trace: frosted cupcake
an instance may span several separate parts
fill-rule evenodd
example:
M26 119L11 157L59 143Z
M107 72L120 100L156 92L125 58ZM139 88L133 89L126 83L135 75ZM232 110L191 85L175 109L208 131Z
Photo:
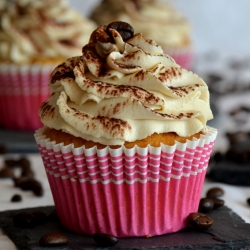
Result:
M15 1L5 1L2 7L4 11L0 12L0 76L1 80L0 87L0 115L1 117L0 126L11 129L34 130L42 126L38 114L38 110L42 102L48 98L49 94L47 86L51 72L58 64L73 55L79 55L81 52L82 45L88 42L89 36L96 26L93 22L84 18L75 11L69 8L65 1L61 0L45 0L41 1L25 0L19 0Z
M207 120L212 119L207 84L195 74L180 67L152 40L148 40L140 33L134 34L133 29L128 23L116 22L106 26L101 26L92 33L89 43L83 47L81 56L70 58L56 68L52 73L49 85L52 93L49 99L42 104L39 113L44 126L35 132L35 136L45 167L58 214L62 223L65 227L78 233L92 235L98 232L111 234L119 237L152 236L176 232L186 227L186 219L189 213L197 211L208 162L217 132L216 130L206 125Z
M100 4L95 7L90 17L99 25L106 25L111 22L116 21L122 21L130 23L134 28L135 32L139 32L143 33L144 37L149 38L153 40L162 47L164 52L169 55L183 68L190 69L193 57L193 50L191 38L191 28L187 18L169 3L163 2L156 0L103 0Z

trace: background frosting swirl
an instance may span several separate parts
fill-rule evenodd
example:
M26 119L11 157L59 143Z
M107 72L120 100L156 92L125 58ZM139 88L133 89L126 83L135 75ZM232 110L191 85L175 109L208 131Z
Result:
M100 4L95 7L90 17L99 25L106 25L111 22L120 20L131 24L136 32L141 32L146 37L153 39L158 44L165 48L173 49L191 46L191 28L189 23L182 13L177 10L169 3L156 0L103 0Z
M53 58L66 58L78 55L81 51L82 45L87 43L91 33L97 26L91 21L86 19L81 15L69 7L66 1L62 0L44 0L40 1L28 0L18 0L16 1L10 1L4 5L4 12L0 15L1 19L0 32L0 59L4 61L18 63L29 62L34 59Z
M140 32L125 42L116 30L110 29L111 38L106 31L106 26L101 26L92 33L89 43L82 48L83 56L71 57L53 71L49 85L52 90L50 98L42 104L39 112L42 122L49 127L64 131L78 137L108 145L122 145L126 141L133 141L142 139L154 133L175 132L181 136L189 136L206 129L206 122L213 117L210 109L208 88L204 81L192 72L184 69L177 65L173 59L163 53L162 48L153 41L145 39Z

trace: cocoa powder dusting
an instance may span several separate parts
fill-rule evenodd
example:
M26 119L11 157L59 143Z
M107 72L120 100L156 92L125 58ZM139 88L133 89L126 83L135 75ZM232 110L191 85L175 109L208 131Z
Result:
M43 102L40 108L41 118L45 118L45 117L49 118L47 117L53 118L55 112L55 108L47 102Z
M51 77L50 81L53 85L56 81L62 80L60 79L70 78L75 79L75 78L74 74L73 69L76 64L76 62L75 58L69 58L69 59L55 68L51 75Z
M181 72L181 68L177 67L173 67L166 69L166 71L159 74L161 75L159 76L158 79L163 82L169 79L174 79L172 78L180 77L182 75Z

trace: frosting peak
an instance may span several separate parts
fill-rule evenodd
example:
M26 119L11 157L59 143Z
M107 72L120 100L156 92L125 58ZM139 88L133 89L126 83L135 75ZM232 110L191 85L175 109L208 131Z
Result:
M60 129L78 137L108 145L122 145L126 141L133 141L142 139L154 133L175 132L181 136L189 136L206 129L206 122L213 117L209 104L209 94L207 84L195 74L182 68L170 57L164 54L161 47L151 40L145 39L142 34L136 34L125 40L118 30L101 26L93 32L88 43L82 48L82 56L70 58L56 68L51 75L50 86L52 90L52 95L41 107L39 112L43 123L50 128Z

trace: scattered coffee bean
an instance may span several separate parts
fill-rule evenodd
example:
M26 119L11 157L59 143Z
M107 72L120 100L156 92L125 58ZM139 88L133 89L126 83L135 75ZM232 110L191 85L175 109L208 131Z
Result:
M8 167L5 167L1 169L0 172L0 178L13 178L14 176L14 172L12 168Z
M109 28L114 29L119 32L119 33L122 37L125 42L127 40L134 36L134 31L133 27L129 24L125 22L119 21L117 21L115 22L110 23L107 27L107 32L110 36L110 33Z
M44 247L48 246L52 246L63 245L68 243L68 239L66 235L60 233L54 232L55 233L50 233L45 235L40 238L39 242L40 246L44 246Z
M38 224L46 223L48 221L48 217L46 213L42 210L40 209L38 209L31 212L31 213L35 218L35 223Z
M248 198L247 201L248 205L250 205L250 198Z
M198 230L202 229L206 229L210 228L213 224L214 221L213 220L211 217L209 217L202 213L190 213L187 219L187 223L190 228Z
M224 195L224 190L218 187L214 187L216 188L212 188L207 191L206 197L209 198L216 198L220 197Z
M223 158L223 156L221 152L216 152L213 157L213 158L215 161L216 162L220 162Z
M219 208L225 205L223 204L225 203L224 200L216 198L213 198L214 205L213 209L214 207L214 209Z
M209 198L204 198L200 199L200 201L198 211L204 213L206 213L210 211L214 208L214 203L213 199Z
M35 225L35 218L31 213L23 212L19 212L21 213L17 213L13 218L13 222L15 226L23 228L27 228L34 227Z
M33 178L24 178L20 177L22 178L17 178L13 179L16 187L18 187L22 189L23 190L27 190L31 191L37 196L42 196L43 194L43 189L41 183Z
M115 236L107 234L99 233L95 233L94 236L94 240L97 244L98 246L102 247L106 247L113 246L118 243L119 240Z
M4 154L8 153L8 150L4 145L0 145L0 154Z
M26 177L33 178L34 177L34 173L30 167L22 167L21 177L22 175L22 177Z
M5 159L4 163L5 163L6 166L11 167L15 167L17 165L17 161L13 159Z
M22 201L22 196L18 194L16 194L12 196L11 201L12 202L18 202Z
M54 208L54 210L52 210L48 216L48 218L50 221L54 221L57 222L61 220L59 218L57 212Z
M25 157L21 157L17 162L17 164L24 168L30 168L30 164L31 165L29 160Z

